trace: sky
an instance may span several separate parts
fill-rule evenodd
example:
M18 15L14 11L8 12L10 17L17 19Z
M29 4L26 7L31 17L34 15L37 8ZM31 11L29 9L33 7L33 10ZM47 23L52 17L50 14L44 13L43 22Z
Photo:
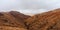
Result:
M30 14L28 13L32 14L35 14L45 12L51 10L51 9L60 8L60 0L0 0L0 11L13 11L11 10L16 11L18 11L25 14Z

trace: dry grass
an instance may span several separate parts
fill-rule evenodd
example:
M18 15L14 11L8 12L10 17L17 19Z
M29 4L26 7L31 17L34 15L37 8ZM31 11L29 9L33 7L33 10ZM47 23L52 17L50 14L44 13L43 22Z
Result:
M57 10L46 12L41 14L37 14L31 17L20 13L18 12L13 11L9 12L4 12L6 13L2 12L4 13L0 13L0 30L60 30L60 9L55 9Z
M40 14L35 15L31 17L26 20L26 24L29 28L27 29L32 30L60 30L60 9L55 9L57 10L47 12Z
M25 25L24 20L25 20L29 17L31 16L25 15L24 14L14 11L10 11L12 12L0 12L0 28L3 30L23 30L27 28ZM18 27L19 27L19 28L18 29Z
M0 30L27 30L27 29L15 27L7 26L0 26Z

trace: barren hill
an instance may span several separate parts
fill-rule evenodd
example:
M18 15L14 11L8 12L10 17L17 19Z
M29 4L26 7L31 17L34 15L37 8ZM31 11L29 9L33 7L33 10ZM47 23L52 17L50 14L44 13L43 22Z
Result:
M16 11L4 12L0 12L0 30L60 30L60 9L56 9L56 10L51 11L39 14L36 14L36 15L29 17L31 16L25 15Z
M57 10L47 12L40 14L35 15L31 17L26 20L26 25L27 25L29 30L60 30L60 9L55 9Z
M13 28L13 27L26 28L24 21L26 19L30 17L31 16L25 15L16 11L12 11L10 12L0 12L0 26L9 26Z

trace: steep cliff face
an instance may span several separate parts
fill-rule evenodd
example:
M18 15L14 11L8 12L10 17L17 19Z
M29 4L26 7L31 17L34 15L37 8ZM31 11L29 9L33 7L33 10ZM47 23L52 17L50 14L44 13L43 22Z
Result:
M47 12L40 14L35 15L29 18L25 21L27 26L28 26L28 29L31 30L60 30L60 9L55 9L57 10Z
M16 11L12 11L10 12L0 12L0 26L6 26L17 27L22 28L26 28L24 21L31 16L25 15Z

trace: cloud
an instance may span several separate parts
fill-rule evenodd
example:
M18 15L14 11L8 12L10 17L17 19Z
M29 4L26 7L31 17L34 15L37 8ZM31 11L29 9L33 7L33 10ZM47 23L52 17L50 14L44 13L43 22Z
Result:
M0 11L11 11L13 9L15 11L19 11L23 13L28 14L30 13L33 14L45 12L51 10L51 9L60 8L60 0L0 0Z
M22 0L0 0L0 10L7 10L16 9L20 8L21 4L20 6L21 2L20 1Z
M59 3L60 0L25 0L24 3L23 3L26 9L42 9L40 8L45 9L49 9L60 8L60 1Z
M33 15L45 12L47 12L47 10L45 9L40 9L36 10L32 9L28 9L24 10L16 10L24 14L33 16Z
M0 10L4 10L17 9L51 9L56 8L60 8L60 0L0 0Z

